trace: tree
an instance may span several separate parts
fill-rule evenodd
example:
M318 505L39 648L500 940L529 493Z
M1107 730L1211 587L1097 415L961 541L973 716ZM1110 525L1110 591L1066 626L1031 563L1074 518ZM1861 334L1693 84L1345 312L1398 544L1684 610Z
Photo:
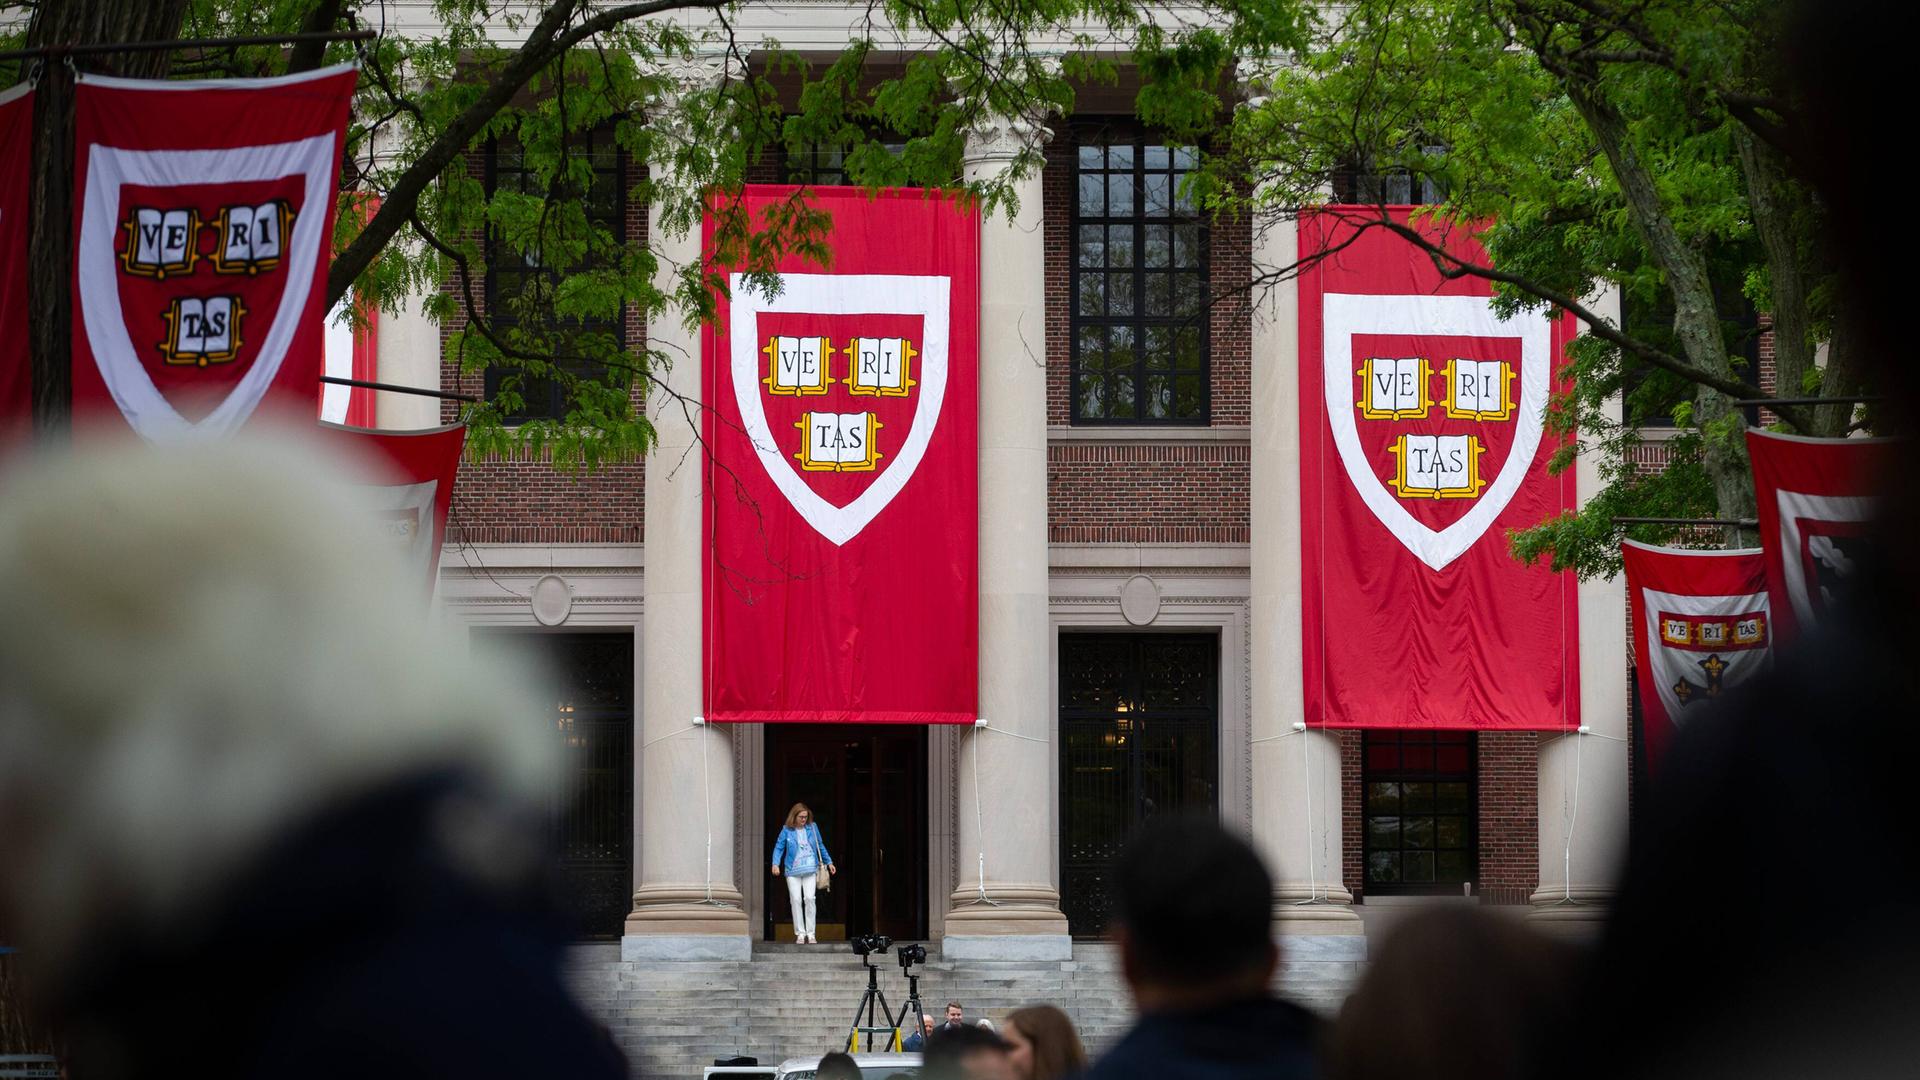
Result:
M1595 575L1617 569L1619 537L1701 542L1702 529L1615 526L1614 516L1751 519L1755 511L1738 399L1860 393L1862 372L1818 206L1795 167L1812 118L1780 83L1781 5L1755 0L1365 0L1323 7L1304 36L1260 0L1224 0L1216 25L1155 42L1143 62L1158 75L1139 99L1145 118L1211 140L1218 149L1198 183L1213 212L1285 216L1340 193L1358 226L1392 230L1426 251L1444 274L1488 278L1505 309L1560 306L1590 328L1572 356L1573 395L1556 403L1553 424L1585 434L1608 482L1587 509L1511 536L1514 554ZM1432 217L1477 231L1490 257L1486 264L1463 263L1386 213L1384 176L1439 191ZM1672 412L1682 428L1662 472L1639 475L1630 455L1643 421ZM1773 407L1785 425L1806 435L1844 435L1856 425L1852 406ZM1765 394L1743 352L1755 308L1771 317L1779 395ZM1235 65L1255 100L1224 123L1216 97L1219 75ZM1582 300L1617 289L1629 318L1609 319ZM1614 394L1626 397L1624 416L1605 407ZM1273 269L1266 280L1298 272L1298 265ZM1572 464L1572 450L1554 460L1556 470ZM1751 535L1735 527L1715 537Z
M517 448L548 453L560 468L588 467L644 453L653 430L632 399L635 384L654 385L672 358L617 332L625 317L711 319L718 280L698 265L678 266L661 286L654 242L631 243L617 224L595 218L595 139L650 167L624 194L675 233L696 228L711 209L718 259L746 266L755 287L776 288L770 268L786 252L826 262L828 219L801 197L751 223L733 199L752 167L772 155L827 143L843 149L852 182L965 190L990 211L1008 202L1011 176L964 186L958 163L967 132L991 115L1030 116L1066 108L1072 80L1101 72L1094 60L1051 62L1028 45L1036 32L1089 43L1085 27L1124 35L1140 24L1128 4L1114 0L882 0L836 58L810 63L767 41L742 40L733 30L738 5L718 0L544 0L435 0L438 33L430 37L381 36L369 44L228 45L83 57L86 66L134 75L260 76L359 58L363 73L341 181L344 201L376 210L340 214L327 298L390 309L424 292L435 318L460 322L449 347L464 371L496 370L493 394L469 413L469 446L481 454ZM0 5L31 45L219 39L383 25L381 0L42 0ZM43 426L62 424L69 408L67 284L71 259L71 82L59 63L45 66L40 104L31 282L37 417ZM525 289L489 308L477 295L489 264L555 271L524 275ZM565 416L508 424L534 385L562 388ZM488 186L469 164L489 144L513 154L520 183ZM895 32L928 42L900 69L872 64L878 41ZM1016 171L1039 167L1037 146Z

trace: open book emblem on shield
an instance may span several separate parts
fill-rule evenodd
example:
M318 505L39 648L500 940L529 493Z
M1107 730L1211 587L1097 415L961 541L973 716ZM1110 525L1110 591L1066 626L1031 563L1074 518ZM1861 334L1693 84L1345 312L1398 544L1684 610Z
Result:
M1485 297L1462 296L1327 294L1323 298L1323 385L1330 430L1345 471L1368 509L1384 527L1431 569L1442 570L1480 539L1513 498L1534 460L1542 438L1551 376L1551 325L1544 314L1526 311L1501 321Z
M95 144L83 148L88 164L76 258L78 298L85 334L105 385L131 426L146 439L159 440L196 434L229 435L246 423L271 387L300 328L314 285L336 165L336 135L329 133L284 143L223 149L135 150ZM171 368L204 371L210 388L225 391L202 412L186 410L156 382L155 371Z
M782 292L771 298L749 289L741 275L732 275L728 323L730 380L745 434L774 485L808 524L836 546L853 539L906 487L924 456L940 418L948 374L950 278L942 276L805 274L782 274Z

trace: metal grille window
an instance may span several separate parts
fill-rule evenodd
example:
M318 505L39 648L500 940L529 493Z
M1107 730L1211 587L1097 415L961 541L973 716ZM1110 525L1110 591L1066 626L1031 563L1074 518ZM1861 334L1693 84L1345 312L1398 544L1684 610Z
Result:
M475 650L542 658L547 680L538 685L539 698L550 706L531 720L547 729L560 747L562 775L555 777L553 817L562 899L583 935L595 938L619 938L631 906L633 859L634 640L630 633L533 634L513 631L476 631Z
M494 232L487 237L485 296L489 321L497 328L519 325L524 315L520 304L550 305L563 275L591 267L591 262L562 266L552 265L536 251L511 251ZM626 199L621 152L614 140L612 123L569 135L569 155L589 161L592 171L591 183L579 196L588 223L624 242ZM502 139L489 142L485 157L485 181L489 196L502 190L552 198L528 163L517 142ZM553 380L522 377L520 386L525 406L506 420L556 419L566 414L564 386ZM622 321L618 317L606 319L552 319L548 325L563 332L623 335ZM485 373L485 394L492 399L508 371L491 366ZM583 365L576 374L589 374Z
M1369 893L1450 892L1475 879L1477 872L1476 747L1472 732L1368 732L1364 734L1363 783L1365 794L1364 836L1366 889Z
M1208 328L1209 236L1183 189L1183 180L1198 165L1196 149L1090 129L1081 133L1077 150L1076 195L1073 229L1071 403L1074 423L1205 423L1208 418Z
M1061 815L1062 905L1074 936L1095 937L1106 933L1113 915L1111 877L1118 854L1141 822L1157 813L1218 807L1218 637L1205 634L1065 634L1060 637Z

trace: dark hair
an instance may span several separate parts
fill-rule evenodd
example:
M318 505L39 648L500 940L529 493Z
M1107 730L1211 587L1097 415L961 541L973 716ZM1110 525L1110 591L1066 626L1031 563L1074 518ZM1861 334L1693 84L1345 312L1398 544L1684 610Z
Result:
M824 1055L818 1064L815 1075L816 1080L861 1080L861 1072L853 1058L848 1053L836 1051Z
M1084 1071L1088 1063L1087 1054L1070 1018L1059 1008L1049 1005L1035 1005L1017 1009L1004 1016L1003 1028L1017 1030L1022 1038L1032 1045L1032 1080L1055 1080Z
M925 1076L930 1080L960 1080L966 1076L965 1064L968 1059L979 1053L1005 1053L1009 1048L1008 1044L996 1034L974 1025L963 1025L957 1028L940 1028L927 1041L923 1059Z
M1516 919L1495 916L1477 907L1448 906L1408 916L1394 927L1337 1019L1328 1048L1327 1073L1338 1080L1378 1080L1415 1075L1436 1079L1517 1080L1550 1072L1543 1054L1570 1022L1580 956L1573 947L1535 932Z
M1137 974L1160 983L1198 984L1268 963L1273 945L1271 930L1272 878L1258 856L1244 840L1226 830L1214 818L1193 814L1159 816L1144 826L1124 849L1116 865L1117 921L1123 925Z
M957 1001L950 1001L944 1007L952 1009L961 1009L964 1013L964 1007Z

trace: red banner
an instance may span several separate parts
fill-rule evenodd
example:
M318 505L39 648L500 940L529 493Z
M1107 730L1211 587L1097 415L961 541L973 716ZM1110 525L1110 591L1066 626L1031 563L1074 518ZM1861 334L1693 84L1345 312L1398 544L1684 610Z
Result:
M355 71L349 66L272 79L161 82L80 75L75 94L76 137L73 401L76 419L95 413L117 417L150 441L237 431L265 404L311 418L317 408L323 348L325 287L338 177Z
M1631 615L1630 620L1647 767L1654 772L1677 730L1721 695L1770 666L1774 637L1774 622L1762 553L1757 549L1723 551L1662 548L1629 541L1622 546Z
M359 462L364 470L380 481L365 486L365 501L370 527L382 540L401 548L407 560L417 567L430 596L437 581L437 567L445 536L448 514L465 435L464 424L414 431L375 431L323 423L320 428L324 442L337 444L342 454Z
M1471 278L1445 281L1426 253L1384 229L1358 230L1352 221L1375 215L1374 208L1332 208L1299 220L1301 256L1331 251L1299 277L1301 468L1305 714L1308 724L1338 727L1406 727L1440 729L1562 729L1578 725L1577 607L1574 576L1516 562L1507 551L1507 531L1533 525L1575 507L1574 474L1548 475L1546 462L1561 442L1543 429L1573 321L1524 312L1502 321L1491 309L1487 282ZM1423 232L1465 258L1484 262L1485 254L1463 228L1422 222Z
M833 216L830 271L794 257L781 266L783 289L772 298L751 290L735 274L717 326L705 331L705 436L708 445L705 608L706 716L713 721L972 723L977 715L978 220L974 210L918 191L889 191L874 198L854 189L812 188L808 198ZM791 186L749 186L743 198L754 217L795 195Z
M1847 586L1861 561L1874 557L1869 547L1869 527L1879 505L1878 483L1889 454L1886 439L1821 439L1748 430L1748 444L1755 485L1757 515L1768 580L1783 640L1789 641L1828 618L1845 597Z
M349 293L327 315L324 345L324 373L328 376L365 382L378 381L378 306L370 302L359 304L359 311L350 311L349 305L357 294ZM377 426L375 391L366 387L323 383L320 392L320 419L324 422L366 428ZM346 211L364 224L377 210L381 200L376 196L359 193L344 200Z
M0 94L0 450L31 432L31 372L27 325L27 249L30 215L29 198L34 95L30 84L20 84Z

